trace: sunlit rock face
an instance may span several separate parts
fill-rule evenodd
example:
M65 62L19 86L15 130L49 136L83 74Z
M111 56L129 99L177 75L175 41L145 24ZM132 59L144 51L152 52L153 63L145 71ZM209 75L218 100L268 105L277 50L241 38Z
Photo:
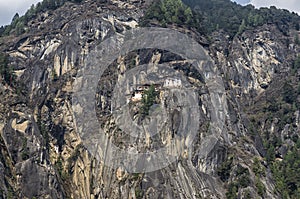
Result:
M256 198L260 197L254 184L256 177L252 171L253 157L263 158L264 150L259 136L254 138L250 133L249 121L243 107L253 104L255 99L274 87L274 81L277 74L288 70L291 56L299 50L292 45L288 46L284 43L286 38L273 25L266 25L255 30L247 31L231 40L223 31L214 32L211 37L211 43L204 48L196 38L190 38L202 49L193 53L201 58L199 63L164 49L154 48L133 50L123 55L116 56L108 66L101 65L103 57L99 53L99 46L116 34L118 39L110 41L115 45L123 42L127 32L137 29L146 4L141 1L87 1L81 4L67 3L59 9L41 14L30 23L31 33L9 39L3 48L9 55L19 81L23 83L21 89L17 90L2 82L0 86L1 101L0 106L0 198L8 198L11 194L16 198L187 198L226 198L227 182L237 180L236 173L242 170L249 181L248 185L238 190L238 197L242 199L246 195ZM105 68L101 76L93 82L95 90L91 105L103 136L101 142L104 146L98 147L99 131L89 124L89 117L78 121L77 115L89 110L72 98L78 86L85 84L84 70L92 67ZM123 164L116 160L120 160L120 150L133 154L157 151L166 148L159 160L165 161L162 168L155 169L158 163L145 157L129 159L125 156ZM274 183L268 167L265 174L260 180L265 186L265 198L279 198L274 192ZM145 102L145 95L152 85L154 86L155 96L149 107ZM230 162L228 178L222 179L220 168ZM127 165L134 165L134 168L155 168L150 171L135 170ZM173 31L192 32L183 28L172 27ZM295 124L299 130L299 111L297 111ZM273 121L271 131L276 131L277 122ZM288 125L281 135L290 134ZM94 132L88 135L85 130ZM83 87L88 91L93 88ZM117 149L109 147L113 144ZM159 35L154 40L160 40Z

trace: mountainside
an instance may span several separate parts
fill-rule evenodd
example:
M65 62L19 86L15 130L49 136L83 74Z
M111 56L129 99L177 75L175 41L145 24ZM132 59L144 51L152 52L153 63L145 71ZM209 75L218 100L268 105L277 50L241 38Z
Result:
M0 198L186 198L300 198L300 82L300 67L299 16L284 10L263 8L258 10L250 6L242 7L228 0L194 1L166 0L162 1L117 0L55 1L44 0L40 5L34 6L22 17L17 16L10 25L0 30L0 175Z

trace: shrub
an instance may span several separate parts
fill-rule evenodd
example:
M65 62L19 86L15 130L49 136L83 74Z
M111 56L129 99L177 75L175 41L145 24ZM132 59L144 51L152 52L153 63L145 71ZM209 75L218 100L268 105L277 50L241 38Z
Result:
M191 8L187 6L180 0L160 0L162 1L157 1L153 3L151 7L148 10L143 18L142 17L141 24L143 26L147 26L150 22L151 20L155 20L159 22L162 26L166 26L168 24L186 25L189 27L193 27L201 31L200 24L199 20L200 22L201 17L192 12Z
M144 92L142 96L142 101L141 114L144 115L148 115L149 113L149 111L152 105L156 102L156 98L158 95L158 94L155 90L155 89L154 85L151 85L149 89L144 91Z
M2 53L0 53L0 74L6 83L11 84L13 83L15 79L15 75L14 75L12 67L9 65L8 60L8 56L6 54Z
M231 157L229 158L225 161L222 164L218 169L217 172L220 177L220 178L223 182L227 181L230 176L231 169L233 160L233 158Z
M254 163L252 169L252 170L258 178L260 176L265 176L265 171L266 173L265 169L260 163L259 159L256 157L254 159Z
M298 56L295 60L293 64L293 69L299 69L300 67L300 56Z
M24 137L22 143L22 149L21 156L22 160L25 160L29 158L29 150L27 146L27 139L28 138Z
M296 101L297 96L295 91L293 87L290 83L285 82L282 89L283 91L283 100L287 103L291 104Z
M259 178L260 177L256 177L255 180L255 185L257 189L257 193L261 196L263 196L266 190L265 186L264 185Z
M237 198L238 186L238 185L234 183L230 183L228 187L228 191L226 193L226 198L229 199L235 199Z

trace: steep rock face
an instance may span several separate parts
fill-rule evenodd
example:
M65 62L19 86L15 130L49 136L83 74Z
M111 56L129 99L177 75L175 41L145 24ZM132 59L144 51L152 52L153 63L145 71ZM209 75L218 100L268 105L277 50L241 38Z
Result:
M258 134L264 132L280 136L285 131L279 127L279 121L283 120L282 116L277 115L273 119L272 112L268 111L261 113L265 106L269 106L269 110L272 108L268 105L276 102L283 91L282 90L286 81L291 81L297 85L296 80L288 80L293 63L299 52L299 46L295 45L293 41L294 30L292 30L288 36L284 36L280 30L275 26L271 25L265 25L255 30L249 30L234 38L232 42L227 39L230 37L223 33L214 33L213 42L210 48L211 55L215 60L230 90L228 93L228 104L230 112L230 117L232 130L229 134L233 141L230 150L236 150L236 147L246 150L241 153L237 152L230 152L242 155L238 158L238 162L245 162L242 157L256 155L260 155L266 158L266 152L261 139ZM267 170L267 178L260 180L265 186L267 193L265 197L276 197L274 194L274 186L270 180L270 171ZM293 124L287 124L287 128L290 133L287 139L282 139L286 145L294 146L295 143L290 142L290 136L297 134L297 129L296 120L293 119ZM258 129L253 129L252 122L254 120L258 121ZM244 167L251 169L251 163L246 161ZM283 157L278 147L276 155ZM291 113L297 115L297 109ZM243 194L239 192L238 197L242 197ZM245 189L248 192L252 193L254 191ZM246 141L249 136L252 140ZM241 143L241 138L246 139ZM259 132L254 135L253 132ZM296 128L288 128L292 126ZM261 118L260 114L264 115Z
M1 154L3 158L4 168L5 175L3 177L4 182L2 185L9 186L2 189L5 191L3 197L12 197L13 194L16 197L26 197L30 198L35 196L42 197L60 198L65 195L60 184L53 166L49 165L49 155L45 152L44 143L45 141L34 119L30 110L26 108L26 104L17 104L6 117L7 121L5 126L1 128L2 142L2 146L5 147ZM9 176L6 175L8 171Z
M17 95L17 91L1 83L1 116L0 120L1 144L0 169L0 185L2 197L29 198L35 197L40 198L225 198L225 181L234 181L241 183L241 179L248 179L247 184L239 188L238 197L242 198L250 194L251 198L261 197L256 188L257 179L252 170L253 158L263 155L263 147L259 147L259 136L256 144L250 137L249 119L243 114L244 106L253 103L253 99L271 87L276 73L283 72L288 69L289 61L300 50L296 47L288 46L285 42L289 38L284 36L273 26L267 25L254 31L247 31L230 42L226 34L220 31L213 35L212 42L207 51L216 63L215 69L219 70L223 79L226 97L219 97L214 100L229 106L225 116L226 125L222 132L222 136L209 140L207 147L201 142L209 133L210 107L213 102L202 76L196 74L182 58L171 53L155 49L137 51L118 58L107 70L107 78L101 78L96 96L99 119L114 142L126 148L132 143L143 148L151 144L149 140L144 143L140 140L130 138L117 128L115 117L102 117L108 112L114 86L123 74L140 64L166 63L187 77L189 83L198 89L201 107L199 132L194 140L192 150L181 154L176 162L161 170L145 173L130 173L123 167L111 168L91 154L82 143L75 121L71 98L77 73L86 66L87 57L102 41L116 33L122 35L128 29L136 28L142 14L143 2L135 1L121 1L101 2L88 1L82 4L74 4L68 3L55 11L50 11L42 14L29 25L31 32L8 41L6 50L9 54L10 60L20 81L24 83L28 93ZM274 185L270 172L267 167L266 175L261 176L260 181L266 189L265 198L278 198L274 191ZM171 129L176 131L180 112L174 111L171 118ZM165 140L172 139L172 131L166 131L160 135ZM229 174L219 168L229 163ZM166 98L172 98L169 102L177 100L167 93ZM144 79L140 77L136 83L142 83ZM235 157L228 155L235 153Z
M283 36L281 32L274 26L270 25L266 25L256 30L246 31L240 36L233 39L232 43L229 43L228 39L221 33L220 35L216 34L214 37L214 41L211 46L214 58L215 58L226 75L226 78L235 90L239 90L239 95L246 94L254 94L253 97L263 92L268 87L276 73L283 72L289 70L290 64L298 49L290 47L294 45L287 43L294 38L292 37Z

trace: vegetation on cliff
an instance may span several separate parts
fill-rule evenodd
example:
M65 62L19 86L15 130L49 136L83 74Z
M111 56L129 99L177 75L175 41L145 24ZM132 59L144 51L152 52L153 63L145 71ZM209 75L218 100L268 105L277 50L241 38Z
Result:
M159 22L162 26L166 26L168 24L176 24L180 26L185 26L189 28L196 28L198 32L208 35L214 31L223 30L228 33L231 37L241 33L246 29L250 29L267 24L274 24L286 35L289 28L294 28L298 31L300 26L299 21L299 17L296 13L291 13L287 10L282 9L278 9L274 6L267 8L256 9L253 5L241 6L229 0L216 0L212 1L202 0L158 0L153 3L146 13L142 21L142 25L147 26L152 21L150 20Z
M300 177L299 173L300 163L300 137L297 131L297 126L295 123L297 119L297 114L296 114L300 107L300 91L299 93L300 84L297 79L297 72L292 71L294 70L298 71L298 63L299 57L297 57L291 69L291 75L284 77L280 80L278 91L266 94L265 99L248 108L251 109L249 116L254 127L252 131L252 135L260 135L262 138L264 143L265 155L263 156L272 173L276 188L276 192L283 198L300 198ZM276 128L271 131L270 128ZM265 127L261 128L263 124Z
M9 64L8 60L8 56L4 53L0 53L0 75L4 80L6 83L11 84L14 80L15 76L14 76L12 67Z
M196 28L199 32L201 29L200 16L196 16L196 12L192 12L192 9L184 4L181 0L164 0L162 1L157 1L153 3L151 7L147 10L145 15L143 19L141 20L141 24L142 26L146 26L150 24L152 20L152 22L157 22L161 24L162 26L166 27L167 25L176 24L180 26L184 26L188 28Z
M182 0L185 4L191 7L203 17L202 22L208 33L218 30L222 29L227 32L232 36L242 32L247 29L251 29L264 24L274 24L285 34L287 34L288 29L292 27L299 30L299 17L295 13L291 13L287 10L281 9L277 9L274 5L269 8L265 8L255 9L253 5L242 6L229 0L216 0L212 1L200 0L197 1L193 0Z
M0 27L0 36L8 35L10 34L14 34L19 35L26 32L26 26L29 21L33 19L40 13L45 12L50 10L54 10L60 7L66 3L67 2L79 3L83 1L81 0L44 0L40 2L39 1L36 5L32 5L28 11L24 14L26 15L21 16L20 17L18 13L16 13L12 20L11 24L4 27Z
M152 85L148 88L150 89L145 90L142 96L142 101L141 114L145 116L149 115L149 113L151 106L155 104L157 96L158 96L158 92L155 90L155 86L153 85Z

